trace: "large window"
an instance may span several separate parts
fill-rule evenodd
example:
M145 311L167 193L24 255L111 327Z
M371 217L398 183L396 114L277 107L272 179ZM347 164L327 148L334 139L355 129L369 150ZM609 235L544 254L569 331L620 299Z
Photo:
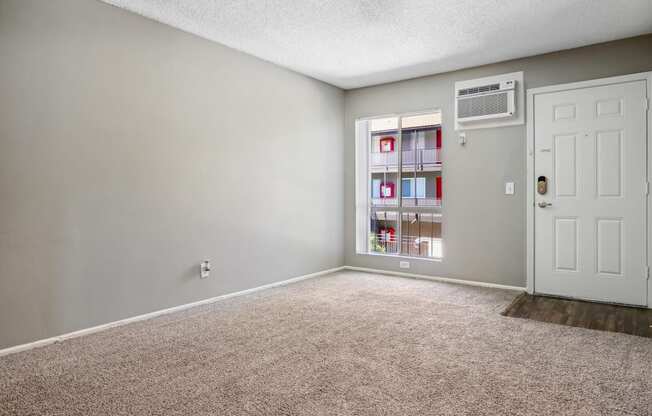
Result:
M442 142L441 115L438 111L427 113L365 119L356 121L356 246L359 253L396 255L414 257L441 258L443 254L441 235L442 216L441 212L442 200Z

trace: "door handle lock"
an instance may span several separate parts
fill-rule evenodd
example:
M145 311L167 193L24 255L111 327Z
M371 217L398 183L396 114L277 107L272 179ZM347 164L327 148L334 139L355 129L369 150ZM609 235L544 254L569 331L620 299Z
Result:
M539 202L538 205L541 208L545 208L549 206L552 206L552 203L546 202Z

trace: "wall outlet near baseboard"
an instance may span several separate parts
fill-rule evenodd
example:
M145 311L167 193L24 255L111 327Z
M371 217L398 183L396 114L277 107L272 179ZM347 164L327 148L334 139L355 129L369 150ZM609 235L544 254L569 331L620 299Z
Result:
M200 278L203 279L208 278L210 273L211 268L210 261L206 260L200 263Z
M409 269L410 267L410 263L407 261L400 261L399 263L399 267L402 269Z

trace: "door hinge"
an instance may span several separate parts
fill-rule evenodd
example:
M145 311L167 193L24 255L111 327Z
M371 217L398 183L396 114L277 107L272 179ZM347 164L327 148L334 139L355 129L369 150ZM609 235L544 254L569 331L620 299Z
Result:
M649 109L649 98L645 97L644 100L644 109L647 110Z
M647 196L648 194L649 196L649 181L645 180L644 179L643 188L643 194Z
M647 266L645 268L644 274L645 273L644 277L648 280L650 279L650 268L651 267Z

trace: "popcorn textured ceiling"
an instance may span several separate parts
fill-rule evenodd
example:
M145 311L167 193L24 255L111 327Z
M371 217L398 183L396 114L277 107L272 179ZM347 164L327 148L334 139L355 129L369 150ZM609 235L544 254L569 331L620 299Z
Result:
M652 0L335 0L102 0L108 3L222 44L345 89L378 84L608 41L652 32Z

